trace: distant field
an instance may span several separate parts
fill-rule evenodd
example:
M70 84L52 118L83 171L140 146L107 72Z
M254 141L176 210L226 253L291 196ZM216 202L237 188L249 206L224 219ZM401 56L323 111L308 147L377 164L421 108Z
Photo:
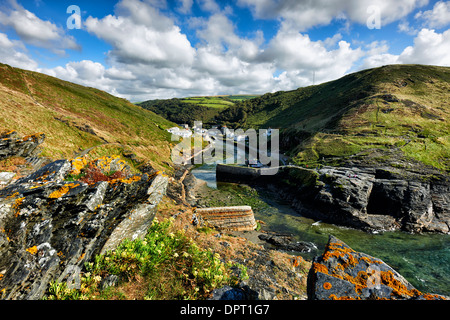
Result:
M195 104L211 108L220 109L224 109L234 105L236 102L254 98L259 96L253 95L228 95L224 96L212 96L192 97L180 99L182 102Z

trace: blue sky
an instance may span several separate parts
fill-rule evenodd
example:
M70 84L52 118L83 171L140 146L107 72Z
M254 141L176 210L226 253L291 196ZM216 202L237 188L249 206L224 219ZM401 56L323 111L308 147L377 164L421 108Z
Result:
M62 79L97 88L132 101L142 101L147 99L226 94L254 94L294 89L312 84L315 73L315 84L332 80L358 70L396 63L411 63L450 66L450 1L426 0L226 0L152 0L88 1L0 0L0 61L13 66L45 73ZM66 10L72 4L80 9L80 28L71 29L67 27L67 20L73 18Z

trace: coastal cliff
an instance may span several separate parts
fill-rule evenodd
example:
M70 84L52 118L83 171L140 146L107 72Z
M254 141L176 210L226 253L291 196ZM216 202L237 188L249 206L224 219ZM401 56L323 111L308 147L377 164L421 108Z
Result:
M432 174L423 174L398 170L394 168L352 167L330 167L326 166L312 169L289 166L272 169L262 169L231 166L218 164L216 171L218 181L252 183L270 185L275 185L281 195L291 201L292 206L303 215L323 221L370 231L404 230L410 232L431 232L448 233L450 229L450 180L448 176L436 173ZM262 170L272 170L274 175L261 174Z

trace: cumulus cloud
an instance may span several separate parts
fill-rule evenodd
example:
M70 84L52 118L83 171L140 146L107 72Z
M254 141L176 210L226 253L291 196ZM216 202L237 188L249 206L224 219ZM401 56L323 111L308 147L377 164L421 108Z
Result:
M173 67L182 64L190 65L193 62L195 52L187 38L186 35L182 34L179 27L174 24L172 20L164 16L155 8L147 4L137 0L124 0L116 6L116 15L109 15L101 19L90 17L86 20L85 24L87 31L94 34L99 38L104 40L113 46L113 50L109 54L110 58L116 61L127 64L140 63L138 64L156 65L160 67Z
M25 47L22 42L14 40L10 40L6 34L0 32L0 62L19 68L30 70L36 70L39 64L27 55Z
M361 58L363 54L361 48L352 49L350 44L346 41L338 40L340 37L336 36L326 41L312 41L308 35L292 31L281 29L275 37L270 41L269 46L260 56L261 60L266 62L273 61L277 69L286 70L280 79L286 82L286 78L290 78L293 83L290 88L301 85L311 84L312 74L314 72L318 81L321 82L337 78L343 75L350 70L355 61ZM330 49L326 48L336 41L338 42L336 49Z
M438 33L434 30L426 29L422 29L414 40L414 46L409 46L399 55L399 63L410 63L427 64L445 66L450 66L450 29L442 33Z
M346 1L318 0L313 1L305 0L238 0L239 5L250 8L254 16L259 19L275 19L280 18L286 23L300 31L304 31L315 26L326 25L330 23L333 19L347 19L362 24L366 24L372 13L368 9L373 6L379 9L382 26L402 18L406 16L414 10L427 4L429 0L350 0Z
M442 28L450 24L450 2L446 1L439 1L434 5L433 9L424 12L420 11L415 16L416 19L423 20L426 27L433 28Z
M35 46L52 50L54 53L63 54L67 49L80 50L81 48L76 42L73 37L66 34L64 30L53 23L49 21L43 20L38 17L33 13L27 10L17 3L16 0L10 0L9 2L10 6L5 9L5 12L0 12L0 24L13 28L22 41Z
M425 4L427 0L351 0L347 1L239 0L240 5L249 7L257 18L281 17L280 27L271 39L266 39L263 31L257 30L244 36L239 33L230 9L221 10L216 0L178 0L176 12L167 13L167 0L122 0L116 4L113 14L102 17L89 17L84 22L84 30L109 44L111 48L107 55L106 63L89 60L73 61L54 68L38 68L38 64L30 58L24 43L40 43L43 47L47 41L59 41L60 48L69 48L61 39L70 39L52 23L40 19L11 0L13 5L10 14L0 13L7 18L0 23L15 28L18 35L21 31L21 40L10 40L6 34L0 33L0 61L16 66L39 71L69 81L97 88L132 101L199 95L254 93L255 94L294 89L312 84L314 75L316 83L337 79L358 67L367 68L396 63L412 63L450 65L449 56L450 30L440 33L430 28L414 31L414 44L395 55L390 53L389 43L379 39L365 46L363 41L348 43L339 30L325 39L314 41L304 30L339 18L347 25L351 22L366 24L368 5L380 5L383 24L396 20L403 21L403 32L411 31L405 17L413 10ZM34 23L35 29L22 30L8 19L17 11ZM195 3L204 12L201 17L188 17ZM195 38L195 46L179 26L181 20ZM422 13L415 18L427 21L427 17L435 12L437 5L431 10Z
M450 55L447 53L450 52L450 29L442 33L438 33L434 30L426 29L422 29L414 39L414 45L406 47L401 54L397 55L389 54L388 51L389 47L384 43L380 46L378 42L372 43L372 49L367 51L365 60L361 68L370 68L390 64L423 64L445 66L450 66Z

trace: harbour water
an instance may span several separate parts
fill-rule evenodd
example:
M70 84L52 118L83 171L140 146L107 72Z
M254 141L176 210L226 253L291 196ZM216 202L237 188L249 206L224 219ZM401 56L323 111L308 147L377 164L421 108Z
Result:
M300 216L289 204L278 199L275 194L268 190L258 192L259 200L267 204L259 208L254 208L255 218L264 222L264 230L292 234L297 241L305 241L312 242L317 246L317 250L309 253L294 254L301 255L306 259L310 259L322 253L328 240L329 235L333 235L346 243L356 251L360 251L381 259L400 273L413 285L420 291L450 296L450 235L436 234L411 234L397 231L373 234L354 229L324 223ZM215 165L205 165L193 170L193 174L199 179L206 181L209 187L217 190L234 188L238 192L241 185L233 184L217 183L215 176Z

